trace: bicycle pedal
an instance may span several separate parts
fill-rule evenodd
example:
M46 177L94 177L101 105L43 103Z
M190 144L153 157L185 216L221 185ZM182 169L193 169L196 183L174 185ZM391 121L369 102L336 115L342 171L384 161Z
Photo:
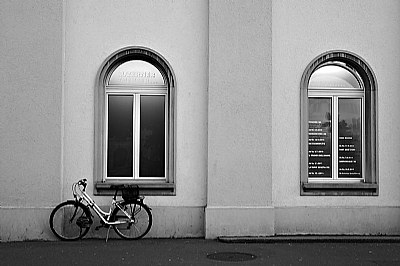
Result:
M108 228L111 226L103 224L101 225L99 225L95 227L96 232L97 231L101 228Z
M82 216L83 217L79 217L76 222L77 225L82 228L88 228L92 225L92 221L90 220L89 219L89 218Z

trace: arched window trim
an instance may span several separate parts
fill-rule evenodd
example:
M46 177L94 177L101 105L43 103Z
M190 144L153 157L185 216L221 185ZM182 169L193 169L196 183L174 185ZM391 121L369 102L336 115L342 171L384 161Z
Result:
M113 71L120 65L128 61L135 60L142 60L151 64L157 68L163 76L168 90L168 136L167 167L166 180L160 181L139 181L135 180L130 182L139 184L141 193L147 195L175 195L175 111L176 79L172 69L167 60L158 53L146 47L132 46L120 49L109 56L102 64L97 75L95 90L94 113L95 128L94 129L94 178L95 188L94 193L97 195L110 195L114 192L110 187L115 183L120 183L123 181L113 181L105 180L104 165L105 139L105 100L107 81Z
M335 196L344 195L370 195L377 196L379 187L378 184L378 158L377 135L378 122L377 119L377 81L371 67L367 64L365 60L353 53L347 51L337 50L326 52L318 56L311 61L306 68L302 76L300 85L301 105L301 135L300 139L301 143L301 159L300 195L331 195ZM310 78L313 72L323 65L331 63L329 62L342 62L354 69L361 79L363 83L365 92L365 130L364 134L366 135L365 152L366 156L365 161L365 183L312 183L308 182L308 86Z

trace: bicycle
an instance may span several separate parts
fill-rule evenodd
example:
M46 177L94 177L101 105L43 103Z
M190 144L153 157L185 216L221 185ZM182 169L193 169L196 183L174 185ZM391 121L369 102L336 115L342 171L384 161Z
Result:
M111 226L121 238L133 240L142 238L150 231L152 224L152 216L151 209L143 201L145 196L139 196L139 186L126 186L124 185L112 186L115 192L108 212L103 211L86 192L87 180L82 179L72 185L72 192L75 200L68 200L57 205L51 212L49 221L52 232L61 240L71 241L80 239L87 234L93 222L93 216L90 210L91 209L99 216L101 224L95 228L97 230L102 227L108 228L106 240L107 241ZM118 190L122 190L122 200L117 200Z

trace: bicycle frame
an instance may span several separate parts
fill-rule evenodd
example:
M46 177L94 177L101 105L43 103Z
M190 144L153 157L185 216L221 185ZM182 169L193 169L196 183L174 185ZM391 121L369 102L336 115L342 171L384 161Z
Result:
M87 204L87 206L91 208L99 217L106 225L115 225L127 223L122 221L116 222L110 222L109 220L111 217L112 212L116 207L120 209L131 221L132 217L132 216L127 213L123 208L121 208L120 202L122 201L116 201L115 195L113 198L108 212L103 211L87 193L86 194L85 188L83 189L81 188L79 183L78 182L73 184L73 188L72 189L75 200L80 201L84 200Z

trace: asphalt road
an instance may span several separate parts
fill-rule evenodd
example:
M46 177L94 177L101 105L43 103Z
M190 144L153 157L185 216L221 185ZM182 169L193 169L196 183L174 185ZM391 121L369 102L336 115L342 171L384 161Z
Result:
M304 243L300 242L290 243L225 243L214 240L194 239L146 239L135 241L130 241L115 239L110 239L107 243L103 240L86 239L76 242L46 242L36 241L0 243L0 265L53 265L57 266L68 265L400 265L400 243L336 243L323 242L319 243Z

